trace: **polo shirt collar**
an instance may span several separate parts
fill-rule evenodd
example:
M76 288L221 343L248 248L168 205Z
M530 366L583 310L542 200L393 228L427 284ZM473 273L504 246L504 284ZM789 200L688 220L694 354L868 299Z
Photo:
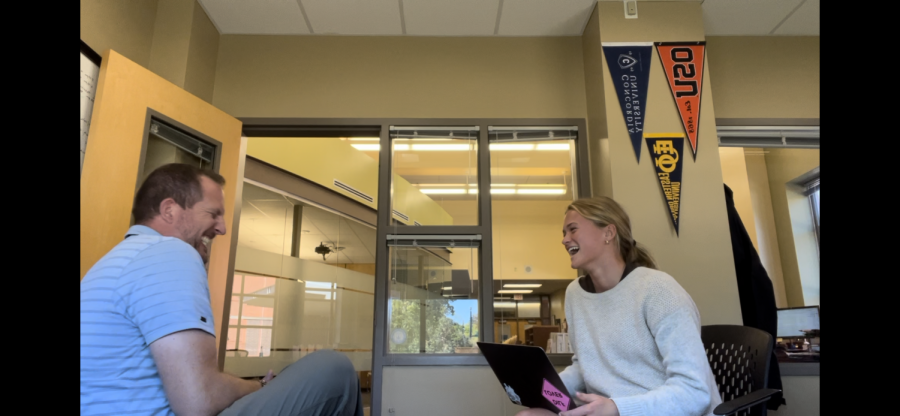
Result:
M131 226L124 237L127 238L133 235L149 235L162 236L157 231L151 228L144 225L135 225Z

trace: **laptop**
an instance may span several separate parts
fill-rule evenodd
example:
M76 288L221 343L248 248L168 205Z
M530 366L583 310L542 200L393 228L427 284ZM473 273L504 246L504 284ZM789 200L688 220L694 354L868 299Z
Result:
M555 413L573 409L577 407L543 349L535 346L517 345L477 342L479 348L512 402L516 404L532 408L543 408Z

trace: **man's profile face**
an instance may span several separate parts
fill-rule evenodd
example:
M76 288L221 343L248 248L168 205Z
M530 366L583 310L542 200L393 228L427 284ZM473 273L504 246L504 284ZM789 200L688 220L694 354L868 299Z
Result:
M204 264L208 264L212 242L216 235L223 235L227 232L224 220L224 196L223 189L217 183L205 176L201 176L200 180L203 195L203 199L192 206L182 210L175 224L181 239L195 248L201 256Z

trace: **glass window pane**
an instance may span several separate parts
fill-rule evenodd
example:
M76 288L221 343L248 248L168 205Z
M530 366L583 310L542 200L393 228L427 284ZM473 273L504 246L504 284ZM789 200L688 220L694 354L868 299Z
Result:
M476 343L479 339L479 305L477 263L478 249L466 247L395 247L390 248L390 277L387 331L388 352L393 353L479 353Z
M274 297L256 297L246 296L243 300L240 325L267 326L272 326L273 323Z
M240 296L232 296L231 299L230 310L229 325L237 325L239 319L240 309Z
M240 377L263 376L270 369L278 372L291 363L316 350L331 349L347 355L358 371L370 371L374 320L375 228L293 196L245 182L244 197L235 263L236 274L243 276L243 300L239 301L243 312L234 326L237 349L247 350L236 355L226 355L225 370ZM233 306L232 315L238 315L238 306ZM264 358L259 359L260 347Z
M403 127L391 131L392 154L392 200L393 218L398 226L411 225L478 225L477 191L477 144L478 132L470 127L458 127L456 131L452 127L428 128Z
M212 168L211 158L214 151L212 146L176 128L159 123L157 120L153 120L148 136L143 168L143 175L141 182L158 167L171 163L182 163L189 164L203 168ZM195 150L191 143L203 143L202 151L199 144Z
M236 346L237 328L229 328L228 331L226 345L226 350L234 350ZM234 356L233 351L231 356Z
M238 349L248 351L250 357L267 357L271 355L272 328L242 328L240 331L240 345Z
M271 277L247 275L244 279L245 280L243 293L262 295L271 295L275 293L275 278Z
M242 293L241 289L243 280L242 279L242 275L235 273L234 276L232 289L232 293L234 294L238 294Z
M564 309L565 290L578 273L570 267L569 257L562 244L561 230L566 208L576 197L575 155L577 131L564 128L554 129L526 128L522 129L510 128L489 128L491 172L492 224L494 247L493 294L495 336L493 341L537 346L548 350L549 343L556 333L565 332L567 324ZM553 348L548 352L557 353L560 348Z

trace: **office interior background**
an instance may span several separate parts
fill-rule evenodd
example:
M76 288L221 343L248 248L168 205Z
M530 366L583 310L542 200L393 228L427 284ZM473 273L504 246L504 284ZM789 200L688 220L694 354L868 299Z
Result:
M512 404L478 352L476 340L547 346L552 333L565 332L565 288L577 277L560 242L564 208L576 198L605 194L620 202L630 215L635 237L695 300L704 324L742 324L723 184L733 189L735 205L774 287L777 307L786 310L819 310L819 0L706 1L636 1L636 16L628 16L624 1L564 0L373 1L273 0L247 2L224 0L81 0L81 19L83 49L82 89L92 96L82 119L81 269L83 274L128 230L133 193L152 168L171 162L196 163L225 175L228 234L216 239L208 271L222 370L243 377L258 377L322 348L346 353L359 373L369 415L514 414L522 408ZM685 144L680 231L673 230L646 145L637 162L600 43L706 41L697 156L692 160ZM818 362L782 362L785 405L772 415L819 414ZM665 75L654 49L646 103L645 132L684 133ZM559 371L571 362L571 354L559 343L549 355ZM96 64L85 85L85 59Z

